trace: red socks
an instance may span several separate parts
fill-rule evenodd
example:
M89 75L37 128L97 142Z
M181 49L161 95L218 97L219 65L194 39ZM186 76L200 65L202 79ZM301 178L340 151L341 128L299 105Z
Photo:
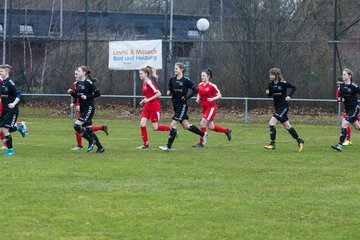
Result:
M214 127L213 131L218 132L226 133L229 131L227 129L219 126L214 125L216 126Z
M141 131L141 132L143 143L144 146L148 146L148 138L147 131L146 127L140 127Z
M170 131L170 126L158 126L157 132L158 131Z

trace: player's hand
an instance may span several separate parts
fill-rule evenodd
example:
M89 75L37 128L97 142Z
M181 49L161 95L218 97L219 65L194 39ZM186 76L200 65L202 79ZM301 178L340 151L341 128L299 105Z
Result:
M207 98L208 103L209 102L212 102L213 100L213 98Z
M167 90L167 95L171 95L171 91L169 90Z
M74 92L74 90L70 88L66 91L70 94Z
M12 103L9 103L8 106L11 110L12 109L14 108L16 104Z
M290 101L291 99L290 95L289 97L288 95L285 99L286 101Z
M76 104L75 109L77 112L80 112L80 107L81 106L77 105Z
M75 106L74 102L73 104L72 102L70 105L70 108L74 108Z
M142 99L140 102L140 106L143 106L146 102L146 98Z
M86 95L81 95L81 97L84 101L85 100L87 99Z
M269 89L266 89L265 93L266 93L268 96L270 92Z
M195 101L197 102L195 103L200 103L201 102L199 98L198 97Z

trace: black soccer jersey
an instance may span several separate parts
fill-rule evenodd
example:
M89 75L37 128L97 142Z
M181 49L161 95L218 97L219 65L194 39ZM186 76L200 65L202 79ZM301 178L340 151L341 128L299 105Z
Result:
M275 108L276 109L280 108L284 108L288 107L288 102L285 100L287 96L292 97L296 89L296 87L292 84L283 80L276 82L275 84L274 81L270 81L268 86L269 92L268 96L271 97L273 97ZM287 89L290 88L291 90L289 94L287 94Z
M340 90L340 95L344 100L345 110L354 109L358 104L357 94L360 94L360 89L358 85L352 82L350 84L342 83L339 88Z
M80 106L92 106L94 103L93 99L100 96L100 92L99 91L96 87L91 80L87 79L83 80L85 81L77 81L76 83L76 87L75 92L71 93L71 94L74 98L74 102L72 103L76 104L77 103L77 99L79 99ZM82 99L81 96L84 95L86 96L86 99Z
M189 78L185 77L180 78L182 79L177 79L177 77L175 76L170 78L168 91L169 90L171 92L172 96L172 101L174 106L176 105L180 105L186 103L186 100L189 99L197 94L197 90L195 85L191 82ZM189 89L193 90L192 91L188 96L187 94Z
M20 99L21 99L21 93L16 87L14 82L13 82L9 77L2 81L2 82L0 86L1 87L0 91L2 103L3 111L8 111L10 110L8 106L8 104L14 102L17 97ZM14 110L18 109L18 105L15 105Z

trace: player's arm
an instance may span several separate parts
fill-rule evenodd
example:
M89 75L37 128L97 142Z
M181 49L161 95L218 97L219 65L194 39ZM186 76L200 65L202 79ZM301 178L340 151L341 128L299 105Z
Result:
M185 96L185 98L186 100L191 98L195 96L198 92L197 88L189 79L189 87L188 87L191 91L191 93L189 95Z
M172 95L173 90L171 78L168 85L167 95Z
M102 96L101 95L100 92L92 82L90 85L90 92L89 94L85 94L80 97L83 99L92 99L98 97Z
M289 88L290 89L290 93L287 95L286 99L287 101L291 99L291 98L294 94L296 90L296 86L288 82L286 82L286 88Z
M268 87L265 91L265 94L269 97L273 96L272 95L271 86L270 85L271 81L268 85Z
M16 96L15 100L11 103L8 104L8 107L11 109L15 107L18 103L22 97L21 92L18 90L13 82L10 82L9 87L10 92L14 93L15 97Z
M219 92L217 93L216 93L214 97L206 99L209 101L207 102L210 102L215 101L221 99L222 96L220 92Z
M150 102L160 97L161 96L161 92L158 90L156 90L155 93L156 94L149 98L144 98L140 103L140 105L142 105L148 102Z
M214 95L214 97L210 98L207 99L208 102L210 102L218 100L222 98L221 92L219 90L216 85L212 85L213 87L212 91Z

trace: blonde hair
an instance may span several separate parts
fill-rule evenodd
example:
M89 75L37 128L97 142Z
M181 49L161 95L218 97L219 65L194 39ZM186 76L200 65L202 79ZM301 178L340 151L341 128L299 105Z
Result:
M1 66L0 64L0 68L3 69L8 69L8 71L10 71L12 67L10 66L12 65L6 64L2 64Z
M350 75L351 76L351 80L352 80L354 75L352 70L348 68L344 68L343 71L347 72L349 76Z

